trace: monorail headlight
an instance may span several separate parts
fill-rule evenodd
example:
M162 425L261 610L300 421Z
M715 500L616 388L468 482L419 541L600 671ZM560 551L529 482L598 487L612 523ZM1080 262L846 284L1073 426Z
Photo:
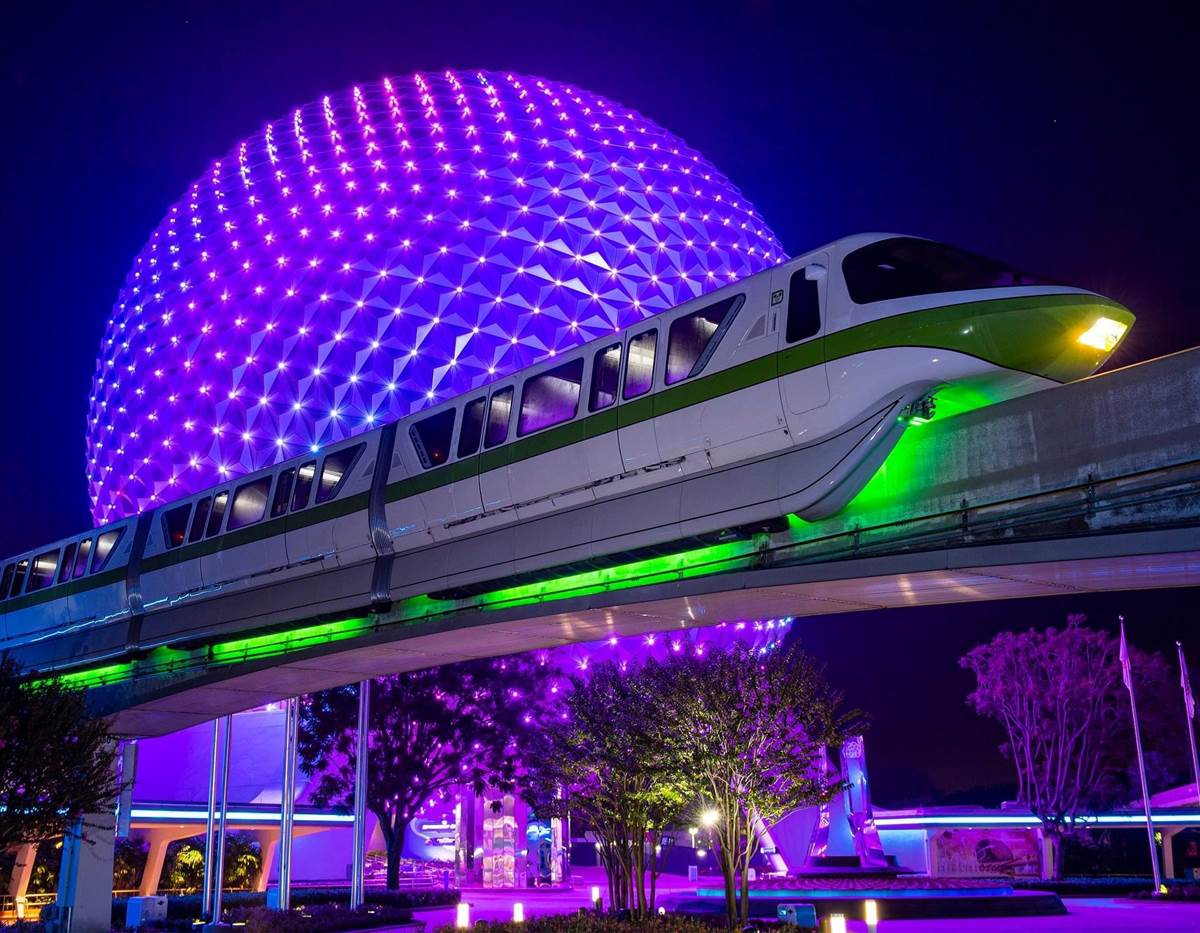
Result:
M1078 343L1106 352L1113 350L1120 341L1128 329L1128 325L1116 320L1101 316L1086 331L1077 338Z

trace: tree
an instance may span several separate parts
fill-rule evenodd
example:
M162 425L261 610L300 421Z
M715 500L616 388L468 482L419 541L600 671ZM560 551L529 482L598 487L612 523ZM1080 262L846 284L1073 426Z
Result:
M120 790L115 767L115 744L109 734L107 721L88 715L82 692L69 690L53 679L33 682L22 677L13 659L0 656L0 850L61 836L81 816L110 809Z
M478 792L490 785L511 793L522 766L522 740L541 720L549 672L543 663L524 656L491 660L471 661L381 678L372 683L369 731L369 770L367 806L377 818L386 846L388 888L397 888L405 829L423 804L441 789L468 783ZM348 805L352 802L356 753L357 687L330 690L304 699L299 744L300 758L309 773L319 775L312 798L317 806Z
M657 683L665 726L661 737L674 769L693 783L706 809L714 811L718 853L724 879L727 921L732 925L749 921L749 866L760 845L759 829L794 809L826 802L843 789L843 782L816 764L823 746L839 746L853 728L858 714L841 712L842 696L829 685L821 668L797 646L764 653L742 643L725 650L646 667L647 675Z
M550 720L539 732L521 790L539 816L581 816L596 834L608 884L609 904L616 909L629 909L636 919L654 915L657 879L661 869L663 831L680 817L690 800L691 789L687 780L676 772L662 742L663 716L653 680L643 669L625 673L612 661L593 666L590 678L572 677L564 718Z
M978 714L997 720L1007 735L1001 750L1013 763L1017 774L1018 798L1041 820L1050 854L1045 870L1053 879L1061 876L1063 835L1074 830L1076 818L1088 809L1129 793L1122 779L1114 791L1114 777L1126 769L1114 765L1132 759L1132 740L1126 745L1120 741L1130 729L1129 701L1122 680L1116 637L1084 626L1081 618L1072 618L1066 628L999 633L989 642L972 649L959 663L976 676L976 687L966 700ZM1136 689L1158 686L1166 668L1160 659L1130 648Z

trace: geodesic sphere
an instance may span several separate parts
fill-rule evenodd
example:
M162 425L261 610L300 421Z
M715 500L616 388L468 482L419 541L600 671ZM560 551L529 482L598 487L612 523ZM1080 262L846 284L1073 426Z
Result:
M782 248L756 211L716 169L676 137L627 108L589 92L540 78L484 71L388 78L321 99L267 124L212 165L168 212L136 259L113 308L97 361L87 432L89 488L95 522L110 521L403 417L783 260Z

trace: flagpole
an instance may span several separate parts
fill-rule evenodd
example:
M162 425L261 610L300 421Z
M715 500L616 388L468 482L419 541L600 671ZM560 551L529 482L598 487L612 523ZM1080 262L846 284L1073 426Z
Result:
M1123 681L1129 693L1133 726L1149 846L1152 872L1153 891L1156 896L1160 892L1161 883L1149 791L1132 678L1131 664L1126 642L1123 616L1119 616L1120 622L1120 653Z
M1177 640L1176 644L1181 672L1181 686L1183 690L1185 706L1187 730L1190 746L1192 770L1196 794L1196 804L1200 806L1200 766L1198 762L1196 736L1194 727L1195 709L1195 701L1190 686L1190 680L1184 652L1181 642Z

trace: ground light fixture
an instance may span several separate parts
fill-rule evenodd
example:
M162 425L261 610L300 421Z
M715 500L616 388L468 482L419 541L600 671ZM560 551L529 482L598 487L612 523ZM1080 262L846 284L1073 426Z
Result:
M455 929L468 929L470 926L470 903L461 900L456 906L455 925Z
M512 912L512 923L523 923L525 919L524 908L523 903L518 901L513 903Z
M873 933L877 928L879 920L879 914L877 901L873 899L867 899L864 903L864 919L868 927L869 933Z
M601 911L603 906L602 903L600 887L597 885L593 885L590 890L591 902L597 911Z
M836 913L830 915L828 919L828 933L847 933L847 927L845 915Z

